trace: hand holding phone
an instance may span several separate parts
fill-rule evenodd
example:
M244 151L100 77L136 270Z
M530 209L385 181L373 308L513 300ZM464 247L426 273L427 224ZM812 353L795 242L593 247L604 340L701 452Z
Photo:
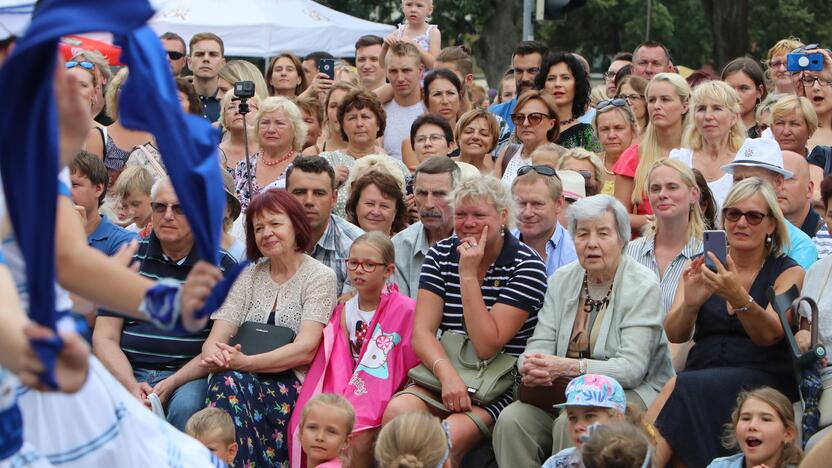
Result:
M704 263L709 269L715 272L717 271L716 265L707 253L713 253L724 266L727 265L727 241L726 232L723 230L706 230L704 233Z
M323 58L318 60L318 70L319 72L327 75L330 80L335 80L335 60L333 59Z

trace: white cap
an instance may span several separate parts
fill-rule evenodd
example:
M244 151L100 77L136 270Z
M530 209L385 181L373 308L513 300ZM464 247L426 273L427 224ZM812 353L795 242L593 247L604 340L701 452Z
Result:
M579 172L568 170L561 170L556 172L562 183L563 191L563 197L578 200L586 197L585 184L585 179Z
M735 166L754 167L759 167L782 175L787 179L793 178L793 173L784 168L782 153L778 143L774 140L766 138L747 138L737 153L733 162L722 166L722 170L729 174L733 174L733 170Z

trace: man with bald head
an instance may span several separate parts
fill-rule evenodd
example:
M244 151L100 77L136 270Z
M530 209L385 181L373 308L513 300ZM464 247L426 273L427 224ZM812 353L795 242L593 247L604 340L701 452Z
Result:
M809 164L805 157L795 152L782 150L784 168L795 175L791 178L784 180L782 192L778 193L778 202L786 219L799 228L810 237L814 237L824 224L821 218L812 208L812 203L814 184L810 179Z

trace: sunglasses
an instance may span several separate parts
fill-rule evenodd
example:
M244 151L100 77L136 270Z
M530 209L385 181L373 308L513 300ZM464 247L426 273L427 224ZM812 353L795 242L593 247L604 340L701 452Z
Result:
M603 100L598 103L595 110L599 111L611 107L617 107L621 108L629 106L627 100L622 98L615 98L613 99Z
M545 176L554 177L559 179L559 177L554 169L549 166L543 165L528 165L520 167L517 171L517 177L522 176L529 173L533 171L541 175Z
M171 60L177 60L181 59L185 56L182 52L174 51L166 51L166 52L168 56Z
M175 215L182 215L183 213L180 203L172 204L167 204L155 202L151 202L151 208L154 213L159 214L165 214L170 207Z
M531 126L537 126L542 122L544 118L549 118L547 114L536 112L528 114L520 113L514 113L510 115L510 117L515 126L522 126L527 119Z
M722 211L722 216L727 220L731 222L738 222L743 215L749 225L759 225L768 214L755 211L750 211L744 212L736 208L724 208Z
M95 66L92 62L86 61L76 61L72 60L74 61L69 61L65 62L65 67L68 69L79 67L83 68L87 70L93 70Z

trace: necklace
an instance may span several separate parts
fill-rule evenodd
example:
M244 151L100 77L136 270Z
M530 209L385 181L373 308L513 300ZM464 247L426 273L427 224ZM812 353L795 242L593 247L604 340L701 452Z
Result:
M574 116L573 116L569 119L563 120L559 122L559 125L569 125L576 121L576 117Z
M586 273L583 280L584 309L586 313L598 312L603 307L607 307L613 286L613 282L611 282L605 296L601 300L596 300L591 297L589 291L588 280L588 276Z
M268 167L274 166L286 161L292 157L295 153L295 149L289 149L291 150L281 157L276 160L270 162L264 157L260 159L263 164Z

